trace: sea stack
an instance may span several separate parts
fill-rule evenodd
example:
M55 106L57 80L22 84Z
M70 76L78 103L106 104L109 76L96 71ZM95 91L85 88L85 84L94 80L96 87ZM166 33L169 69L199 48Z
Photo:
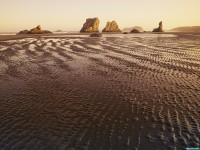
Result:
M162 20L159 24L159 27L154 29L152 32L164 32L163 29Z
M106 27L101 31L104 32L122 32L119 28L117 23L114 21L110 22L107 22Z
M24 30L19 32L18 34L53 34L53 33L47 30L42 30L40 25L37 26L37 27L30 30L30 31L28 30Z
M89 18L87 19L86 20L86 21L83 26L81 30L79 31L82 32L99 32L99 26L100 22L98 18Z

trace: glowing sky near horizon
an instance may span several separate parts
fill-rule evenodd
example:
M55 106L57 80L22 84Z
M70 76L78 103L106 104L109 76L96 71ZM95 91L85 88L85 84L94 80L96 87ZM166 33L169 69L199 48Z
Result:
M100 19L100 30L105 26L107 21L116 20L120 28L122 29L126 27L141 26L146 30L151 30L158 26L159 21L163 20L164 29L167 30L175 27L182 26L195 26L200 25L200 0L122 0L56 0L0 0L0 32L13 32L25 29L30 29L40 24L44 29L55 31L55 30L72 31L76 31L80 30L86 18L90 18L97 17Z

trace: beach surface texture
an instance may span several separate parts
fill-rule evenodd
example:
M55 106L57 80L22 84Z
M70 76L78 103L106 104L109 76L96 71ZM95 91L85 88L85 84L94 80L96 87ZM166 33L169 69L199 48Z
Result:
M106 34L101 37L94 38L87 35L80 35L26 36L4 36L0 37L0 150L61 150L129 150L155 150L159 149L166 150L185 149L188 147L199 147L200 141L200 35L149 34Z

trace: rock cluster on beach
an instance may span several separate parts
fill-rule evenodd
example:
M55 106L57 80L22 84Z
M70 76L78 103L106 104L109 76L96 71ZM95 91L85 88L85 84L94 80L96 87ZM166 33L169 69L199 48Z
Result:
M104 32L122 32L119 28L117 23L114 21L110 22L107 22L106 27L101 31Z
M99 26L100 22L98 18L89 18L87 19L86 20L86 21L83 26L81 30L79 31L82 32L99 32Z
M100 22L99 18L88 18L84 24L83 25L82 29L79 31L82 33L99 33L99 28ZM103 32L118 33L122 33L122 30L119 27L116 21L111 21L113 22L107 22L106 27L101 31ZM46 30L42 30L40 25L38 25L38 26L30 30L23 30L18 33L19 34L54 34L50 31ZM126 28L123 30L124 32L124 34L133 33L140 33L144 32L143 28L139 26L137 26L130 28ZM164 32L163 30L163 26L162 21L159 23L159 27L154 29L152 32ZM59 30L55 32L61 32L61 30ZM98 36L96 35L90 35L93 36Z
M159 23L159 27L154 29L152 32L163 32L163 28L162 21Z
M85 20L87 21L83 24L82 30L81 28L80 32L82 33L86 33L99 32L99 26L100 22L98 18L89 18ZM120 32L121 34L122 30L119 27L116 21L111 21L113 22L107 22L106 27L101 31L105 33L106 32L114 33L114 32L118 33ZM126 28L122 31L124 31L124 34L133 33L141 33L145 32L142 27L138 26L137 26L130 28ZM163 27L162 20L159 24L159 27L154 29L152 32L165 32L163 31ZM97 33L96 35L90 35L93 36L97 37Z
M37 27L30 30L31 31L27 30L24 30L19 32L18 34L51 34L53 33L47 30L42 30L40 25L37 26Z

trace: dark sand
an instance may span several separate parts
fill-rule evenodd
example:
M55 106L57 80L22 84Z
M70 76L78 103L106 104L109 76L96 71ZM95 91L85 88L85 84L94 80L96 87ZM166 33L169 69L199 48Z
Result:
M141 150L157 150L184 149L187 147L199 147L200 139L200 37L195 35L182 36L146 34L139 35L108 35L101 38L91 38L80 35L68 37L63 36L32 38L15 36L11 37L5 36L4 38L0 37L0 150L66 150L70 149L109 150L130 150L134 149Z

